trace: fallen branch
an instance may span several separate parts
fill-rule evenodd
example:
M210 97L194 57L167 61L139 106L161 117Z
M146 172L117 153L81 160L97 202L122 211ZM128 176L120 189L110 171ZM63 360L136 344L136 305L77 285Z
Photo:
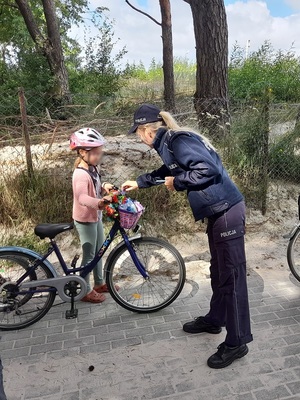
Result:
M102 102L95 107L97 108L95 108L93 113L95 114L98 108L99 108L103 105L107 103L106 102Z

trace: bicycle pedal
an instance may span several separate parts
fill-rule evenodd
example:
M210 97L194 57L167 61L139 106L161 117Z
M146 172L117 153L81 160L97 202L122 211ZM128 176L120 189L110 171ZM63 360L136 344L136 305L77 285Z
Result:
M66 316L65 314L66 319L74 319L78 317L78 309L73 309L75 310L67 310L66 312Z

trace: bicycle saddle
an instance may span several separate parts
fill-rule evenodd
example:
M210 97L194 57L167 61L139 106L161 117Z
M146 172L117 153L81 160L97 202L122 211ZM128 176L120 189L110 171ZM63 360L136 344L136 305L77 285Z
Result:
M54 239L56 235L57 235L62 232L73 229L75 224L71 223L63 223L57 224L43 223L45 224L40 224L35 227L34 232L40 239L46 239L44 238Z

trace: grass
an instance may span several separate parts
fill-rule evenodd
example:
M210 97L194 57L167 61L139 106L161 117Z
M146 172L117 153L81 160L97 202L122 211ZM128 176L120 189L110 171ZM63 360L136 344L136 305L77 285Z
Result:
M21 247L32 250L38 253L42 254L46 252L48 248L48 243L39 239L31 230L27 232L17 232L13 234L11 233L8 235L1 235L1 239L0 244L2 246L14 246Z
M163 84L163 70L161 64L153 62L147 71L143 66L137 66L133 72L132 77L126 80L124 85L118 94L118 97L124 101L130 99L134 101L136 108L136 104L146 102L161 102L164 89ZM177 95L192 96L194 92L195 84L196 64L185 58L178 58L174 60L174 75L175 91Z
M31 225L42 223L68 222L71 220L72 198L72 190L70 176L61 175L61 171L52 171L50 176L48 170L36 170L32 179L29 178L25 171L21 171L17 175L5 177L0 184L0 218L2 225L9 227L16 227L24 225Z
M146 231L157 236L161 236L163 237L177 235L183 233L192 233L197 230L197 226L195 222L185 193L181 192L170 192L163 186L154 187L137 191L135 197L138 200L146 207L142 222L145 227Z

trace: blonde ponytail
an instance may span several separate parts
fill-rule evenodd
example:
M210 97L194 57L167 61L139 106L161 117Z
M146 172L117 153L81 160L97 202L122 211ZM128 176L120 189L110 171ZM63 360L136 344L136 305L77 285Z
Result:
M77 157L74 163L74 169L76 169L79 165L81 163L82 159L81 157Z
M182 130L175 119L174 118L170 113L165 111L161 111L159 115L163 118L164 122L168 129L176 131Z
M162 117L167 128L176 132L181 131L185 131L194 133L200 137L206 145L215 151L216 151L215 147L212 144L208 138L201 134L197 131L189 127L180 127L177 122L174 118L170 113L165 111L160 111L160 116Z

